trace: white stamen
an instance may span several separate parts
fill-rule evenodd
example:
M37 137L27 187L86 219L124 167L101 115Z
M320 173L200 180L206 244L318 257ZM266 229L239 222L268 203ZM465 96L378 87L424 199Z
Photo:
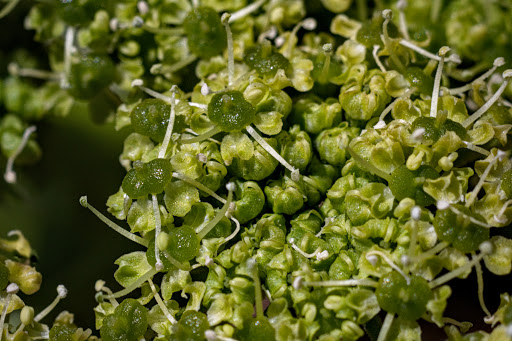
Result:
M120 226L116 224L101 213L92 206L93 205L88 204L87 196L82 196L79 201L83 207L87 208L103 222L112 229L126 238L143 246L148 247L149 244L147 240L142 238L141 237L130 232Z
M469 208L472 205L478 194L491 170L499 159L501 159L503 154L500 154L499 151L498 151L496 156L490 161L479 180L479 181L470 194L465 205L465 206Z
M293 280L292 287L296 290L298 290L302 288L303 286L304 280L302 276L298 276Z
M114 298L118 298L126 295L138 288L145 282L149 279L150 279L158 272L157 270L152 268L153 269L151 269L141 276L134 282L130 285L124 289L110 295L105 296L105 298L109 299Z
M505 90L508 84L508 79L512 77L512 69L508 69L503 72L503 76L504 80L500 87L492 97L479 109L465 120L462 123L463 127L467 128L475 121L479 118L496 102Z
M482 259L484 255L492 253L493 248L491 242L483 242L480 246L480 254L464 265L459 267L458 268L447 273L433 280L429 284L430 288L435 288L459 276L466 271L471 268L478 262Z
M46 315L52 311L59 302L59 301L67 296L67 289L62 285L57 286L57 291L58 295L57 296L51 304L38 314L34 317L34 322L38 322L43 319Z
M441 57L430 52L416 45L410 41L403 39L402 38L399 42L402 46L406 47L418 53L423 56L433 60L440 61ZM461 61L459 56L455 54L453 54L446 58L445 57L445 61L447 61L459 64Z
M228 87L232 85L234 80L235 65L234 64L234 54L233 39L232 32L230 28L229 21L230 17L231 17L229 13L224 13L221 18L221 20L225 27L227 38L228 61Z
M479 153L486 156L490 155L490 152L487 150L481 147L475 145L471 143L466 141L461 141L465 144L466 148Z
M163 302L152 281L149 277L148 281L155 299L156 300L158 305L168 320L171 324L176 324L177 320L171 315L164 302Z
M386 255L382 252L377 250L371 250L373 251L369 251L366 255L366 259L371 263L369 257L379 256L391 267L401 275L406 280L407 284L410 284L410 279L393 261ZM374 266L376 264L372 263L373 267Z
M224 240L223 244L226 243L235 237L239 232L241 228L239 221L235 218L231 216L230 219L235 223L236 227L232 234L231 234Z
M378 283L371 279L366 278L364 279L357 279L339 280L317 281L303 282L303 286L316 287L333 287L356 286L362 286L377 287Z
M16 7L19 2L19 0L10 0L2 9L0 12L0 19L6 16ZM2 334L0 332L0 338Z
M139 16L135 16L132 21L132 27L136 28L140 28L144 26L144 20Z
M154 214L155 224L155 243L158 239L159 235L161 231L161 225L160 212L159 207L158 200L155 194L152 194L153 214ZM157 271L161 271L164 267L163 263L160 258L160 250L155 244L155 258L156 260L155 267Z
M69 82L69 78L71 74L71 63L72 65L71 57L72 51L73 53L74 37L75 31L73 27L67 27L65 35L64 58L64 73L61 77L60 85L62 89L66 89L70 86Z
M206 96L212 93L211 89L209 87L206 83L203 83L201 87L201 94L204 96Z
M478 82L482 82L493 74L497 68L502 66L506 63L503 57L499 57L494 60L493 67L472 82L460 87L456 88L449 89L449 93L452 95L456 94L460 94L470 90L474 84Z
M411 218L416 221L420 220L421 216L421 208L418 206L414 206L411 210L410 215L411 213Z
M143 0L137 2L137 8L140 14L143 15L147 14L149 11L149 7L147 2Z
M187 176L183 174L175 172L173 172L172 175L173 177L181 180L189 184L194 186L200 190L204 192L213 197L219 201L224 204L226 203L226 199L223 198L218 195L209 188L204 185L198 181Z
M14 162L15 160L25 147L28 142L29 138L32 133L36 131L36 126L31 126L24 130L20 143L17 148L12 155L8 158L5 171L4 176L5 181L11 184L16 183L17 178L16 173L13 169Z
M408 31L407 24L404 11L407 6L407 1L405 0L398 0L396 6L399 12L399 28L402 35L404 36L406 40L410 40L410 35L409 37Z
M119 22L117 18L112 18L109 22L109 26L110 30L114 32L118 30L119 26Z
M413 131L411 135L412 139L418 142L421 142L423 139L424 135L426 131L425 128L421 127L422 128L417 128L417 129Z
M15 283L10 283L6 288L6 293L10 295L17 294L19 290L19 286Z
M160 149L159 151L158 158L164 158L172 135L175 120L175 116L176 94L176 88L177 88L174 84L171 88L172 95L171 96L171 101L170 105L171 107L168 125L166 131L165 136Z
M210 267L214 265L214 261L210 256L206 255L205 258L205 266Z
M292 173L291 177L293 181L298 181L300 177L300 173L299 170L292 166L269 144L258 134L252 126L248 125L245 129L260 145L263 148L273 157L286 168Z
M143 81L140 79L136 79L132 81L131 86L140 88L140 89L148 94L153 97L161 100L171 105L173 101L171 97L166 96L155 91L144 86L143 85ZM201 109L206 110L208 109L208 105L192 102L188 102L189 105ZM179 99L175 99L174 102L176 105L179 101Z
M449 208L450 206L450 202L442 199L437 201L436 206L438 210L445 210Z
M7 314L7 310L10 304L13 295L15 295L19 290L19 286L15 283L11 283L7 286L6 290L7 296L4 302L4 305L0 319L0 339L2 338L5 319Z
M436 117L437 115L438 100L439 96L439 91L442 75L443 68L445 59L445 55L450 51L450 48L446 46L442 46L438 53L440 58L435 76L434 83L432 98L431 100L430 117Z
M380 46L378 45L374 45L372 52L373 57L380 70L384 73L387 72L386 68L385 68L380 59L377 53L380 48Z
M258 10L266 1L267 0L258 0L247 6L241 9L236 12L232 13L230 18L229 19L229 23L231 23L235 21L245 17L250 14Z
M384 322L379 333L379 335L377 341L385 341L387 337L388 332L391 327L394 318L394 314L390 313L387 313L386 318L385 316Z

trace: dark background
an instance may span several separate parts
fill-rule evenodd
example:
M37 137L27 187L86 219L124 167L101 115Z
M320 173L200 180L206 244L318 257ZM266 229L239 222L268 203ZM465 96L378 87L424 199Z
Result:
M50 324L59 311L68 310L75 314L75 322L81 327L94 329L94 284L97 279L102 279L115 291L121 287L113 279L113 274L117 267L113 262L122 254L141 249L138 245L120 237L79 204L79 197L87 194L89 202L102 212L107 214L105 204L109 195L117 192L125 173L118 160L126 132L117 133L111 124L95 125L82 111L75 111L65 118L49 117L38 123L37 139L43 149L43 158L36 165L24 168L16 167L19 182L14 186L8 185L0 178L0 236L13 229L22 230L38 255L37 268L43 275L43 283L40 291L29 297L23 297L26 303L33 306L38 313L55 298L57 284L64 284L69 290L68 296L43 322ZM482 320L484 315L479 306L477 295L476 277L474 271L468 279L449 282L453 290L445 315L460 321L472 321L476 326L471 330L488 329ZM0 26L5 34L0 35L0 50L5 53L23 41L29 44L32 40L31 34L22 28L22 18L29 3L22 0L16 11L0 21ZM494 313L499 303L499 294L512 288L512 276L500 277L491 275L484 268L486 301L489 309ZM423 322L424 340L445 340L444 333L431 324ZM5 159L0 159L0 169L2 174L5 167ZM41 48L33 44L35 52ZM0 74L5 74L5 70L0 70ZM5 113L1 110L0 117Z

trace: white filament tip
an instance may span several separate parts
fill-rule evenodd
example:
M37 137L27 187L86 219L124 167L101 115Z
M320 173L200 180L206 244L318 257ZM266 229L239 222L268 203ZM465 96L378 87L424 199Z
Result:
M12 184L16 183L17 179L16 173L14 171L10 170L8 171L6 171L4 175L4 180L8 183Z
M235 191L236 187L234 183L232 182L230 182L226 184L226 189L231 192Z
M326 259L330 256L328 251L326 250L323 251L316 254L316 258L318 261L322 261Z
M440 56L445 56L450 50L451 52L451 48L447 46L444 46L440 48L438 54Z
M109 21L109 27L111 30L112 31L117 31L119 27L119 22L117 18L114 18Z
M300 173L298 169L294 169L291 173L291 177L292 181L296 182L299 181L300 177Z
M213 265L214 265L214 260L210 257L207 255L205 258L205 266L209 267Z
M486 241L482 243L479 246L480 251L484 254L489 254L493 252L493 246L490 241Z
M293 280L292 287L296 290L298 290L302 288L303 284L303 278L302 276L298 276Z
M302 27L307 30L311 31L316 29L317 25L317 21L313 18L306 18L302 23Z
M140 16L136 16L136 18L135 16L132 22L132 26L136 28L139 28L143 26L144 25L144 21Z
M221 17L222 24L223 23L227 23L229 19L232 16L229 13L225 12Z
M58 297L62 299L66 297L68 292L67 288L65 286L61 284L62 285L58 285L57 288Z
M512 69L508 69L504 71L502 75L504 79L505 78L506 79L507 78L511 78L512 76Z
M144 84L142 79L136 79L132 81L131 86L134 87L139 87L143 85Z
M137 8L140 14L143 15L147 14L149 10L149 7L147 2L145 1L139 1L137 4Z
M407 6L407 1L405 0L401 0L397 1L397 2L396 6L398 10L403 11Z
M400 259L401 262L403 266L409 266L411 264L411 260L409 256L405 255L402 255Z
M420 220L421 214L421 208L418 206L414 206L411 210L411 217L412 219L417 221Z
M497 157L500 161L503 160L504 156L505 158L507 153L505 151L499 150L497 152Z
M381 120L379 120L374 126L373 128L376 129L382 129L386 127L386 125L385 121Z
M378 258L376 255L366 255L366 258L369 263L373 266L375 266L377 264Z
M493 66L498 67L500 67L504 65L505 63L505 59L503 57L499 57L495 59L493 63Z
M281 36L280 36L275 39L275 44L277 48L278 46L278 48L284 45L285 41L285 38Z
M323 45L322 48L325 53L328 53L332 52L333 48L333 45L331 43L327 43Z
M164 265L162 261L160 260L156 262L155 265L155 269L158 271L160 271L164 269Z
M414 130L412 134L411 135L414 140L420 141L422 140L425 133L425 128L419 128L415 130Z
M217 334L212 330L206 330L204 335L207 340L208 341L213 341L217 340Z
M105 281L103 280L97 280L95 283L95 291L101 291L105 284Z
M7 294L16 294L19 290L19 286L15 283L11 283L7 286L6 290Z
M210 88L209 87L206 83L202 83L204 84L201 87L201 94L204 96L206 96L212 93Z
M436 204L437 209L441 210L445 210L449 208L450 204L451 203L445 200L438 200Z
M84 196L80 197L79 201L82 206L86 208L88 207L88 205L87 196Z
M386 9L382 11L382 16L384 19L391 20L393 15L392 10L388 9Z

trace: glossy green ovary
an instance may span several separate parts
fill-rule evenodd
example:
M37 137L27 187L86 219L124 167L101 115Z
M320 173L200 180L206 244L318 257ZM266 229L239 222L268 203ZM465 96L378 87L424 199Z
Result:
M172 177L172 169L169 160L163 159L156 159L144 164L134 163L134 167L127 174L123 180L122 185L122 189L130 198L134 199L143 197L149 194L157 194L163 192L165 187Z
M427 302L433 297L433 295L426 280L418 276L414 275L410 276L410 284L400 273L393 271L380 278L378 286L375 293L379 304L382 309L390 313L395 313L404 319L413 320L419 319L426 311Z
M461 205L451 205L458 212L455 212L449 208L445 210L437 210L433 224L439 239L451 243L453 247L465 253L476 251L481 243L489 239L489 229L476 223L472 222L470 218L483 223L485 221L483 217L477 214L473 213L467 208Z
M145 334L148 325L147 318L147 311L145 307L140 304L137 300L128 298L122 301L119 306L116 307L114 313L104 318L100 334L103 341L136 341Z
M200 6L190 11L183 23L183 27L186 33L188 46L191 52L198 56L198 57L207 59L221 53L227 47L227 42L226 33L219 16L215 10L209 7Z
M212 98L208 106L208 115L209 119L220 127L224 131L228 132L241 130L253 122L256 113L254 107L248 102L245 99L240 91L231 90L215 94Z
M145 99L134 108L131 113L131 123L135 132L149 137L155 141L159 142L163 141L166 132L170 114L170 106L161 100L159 99Z
M197 311L189 310L190 311L185 311L180 319L173 329L173 333L170 340L173 341L180 341L184 340L189 341L200 341L205 340L205 332L209 329L209 325L206 314Z
M169 244L167 250L171 256L180 262L188 261L196 257L199 252L200 243L196 233L191 227L187 226L183 226L171 229L169 233Z
M261 45L257 45L253 47L248 48L245 54L244 58L244 62L252 69L256 70L260 75L265 76L274 76L279 69L287 70L289 64L288 59L278 52L276 50L274 47L270 46L270 43L264 43Z

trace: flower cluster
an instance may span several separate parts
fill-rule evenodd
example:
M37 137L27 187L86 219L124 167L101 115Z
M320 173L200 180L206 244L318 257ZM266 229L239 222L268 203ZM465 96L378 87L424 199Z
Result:
M421 340L420 318L444 328L450 340L468 339L501 340L512 335L512 304L508 294L503 294L501 307L492 315L485 305L482 264L495 275L509 275L512 267L512 240L504 236L512 223L512 166L509 137L512 126L512 93L509 83L512 71L504 67L512 49L511 1L456 0L443 7L443 1L379 1L371 8L363 2L324 0L317 3L299 0L253 1L179 0L117 1L75 0L34 4L25 22L40 42L48 42L51 73L12 63L10 80L27 92L25 76L49 79L31 95L53 97L46 111L86 102L92 116L108 116L118 129L130 129L119 160L127 172L117 192L107 199L108 212L120 223L114 222L81 198L80 203L118 233L138 244L136 250L117 258L114 279L125 289L113 293L102 280L96 283L96 325L102 340L357 340L367 333L380 340ZM444 316L453 278L465 278L474 270L477 276L479 301L494 331L464 335L472 324ZM0 124L1 147L6 157L41 153L19 115L5 115ZM11 259L0 265L3 317L21 308L11 286L28 286L23 274L33 269ZM62 317L41 332L53 340L82 340L95 338ZM5 334L10 341L12 332L36 338L27 328L42 328L37 317L18 327L10 324ZM329 17L328 30L317 20Z

